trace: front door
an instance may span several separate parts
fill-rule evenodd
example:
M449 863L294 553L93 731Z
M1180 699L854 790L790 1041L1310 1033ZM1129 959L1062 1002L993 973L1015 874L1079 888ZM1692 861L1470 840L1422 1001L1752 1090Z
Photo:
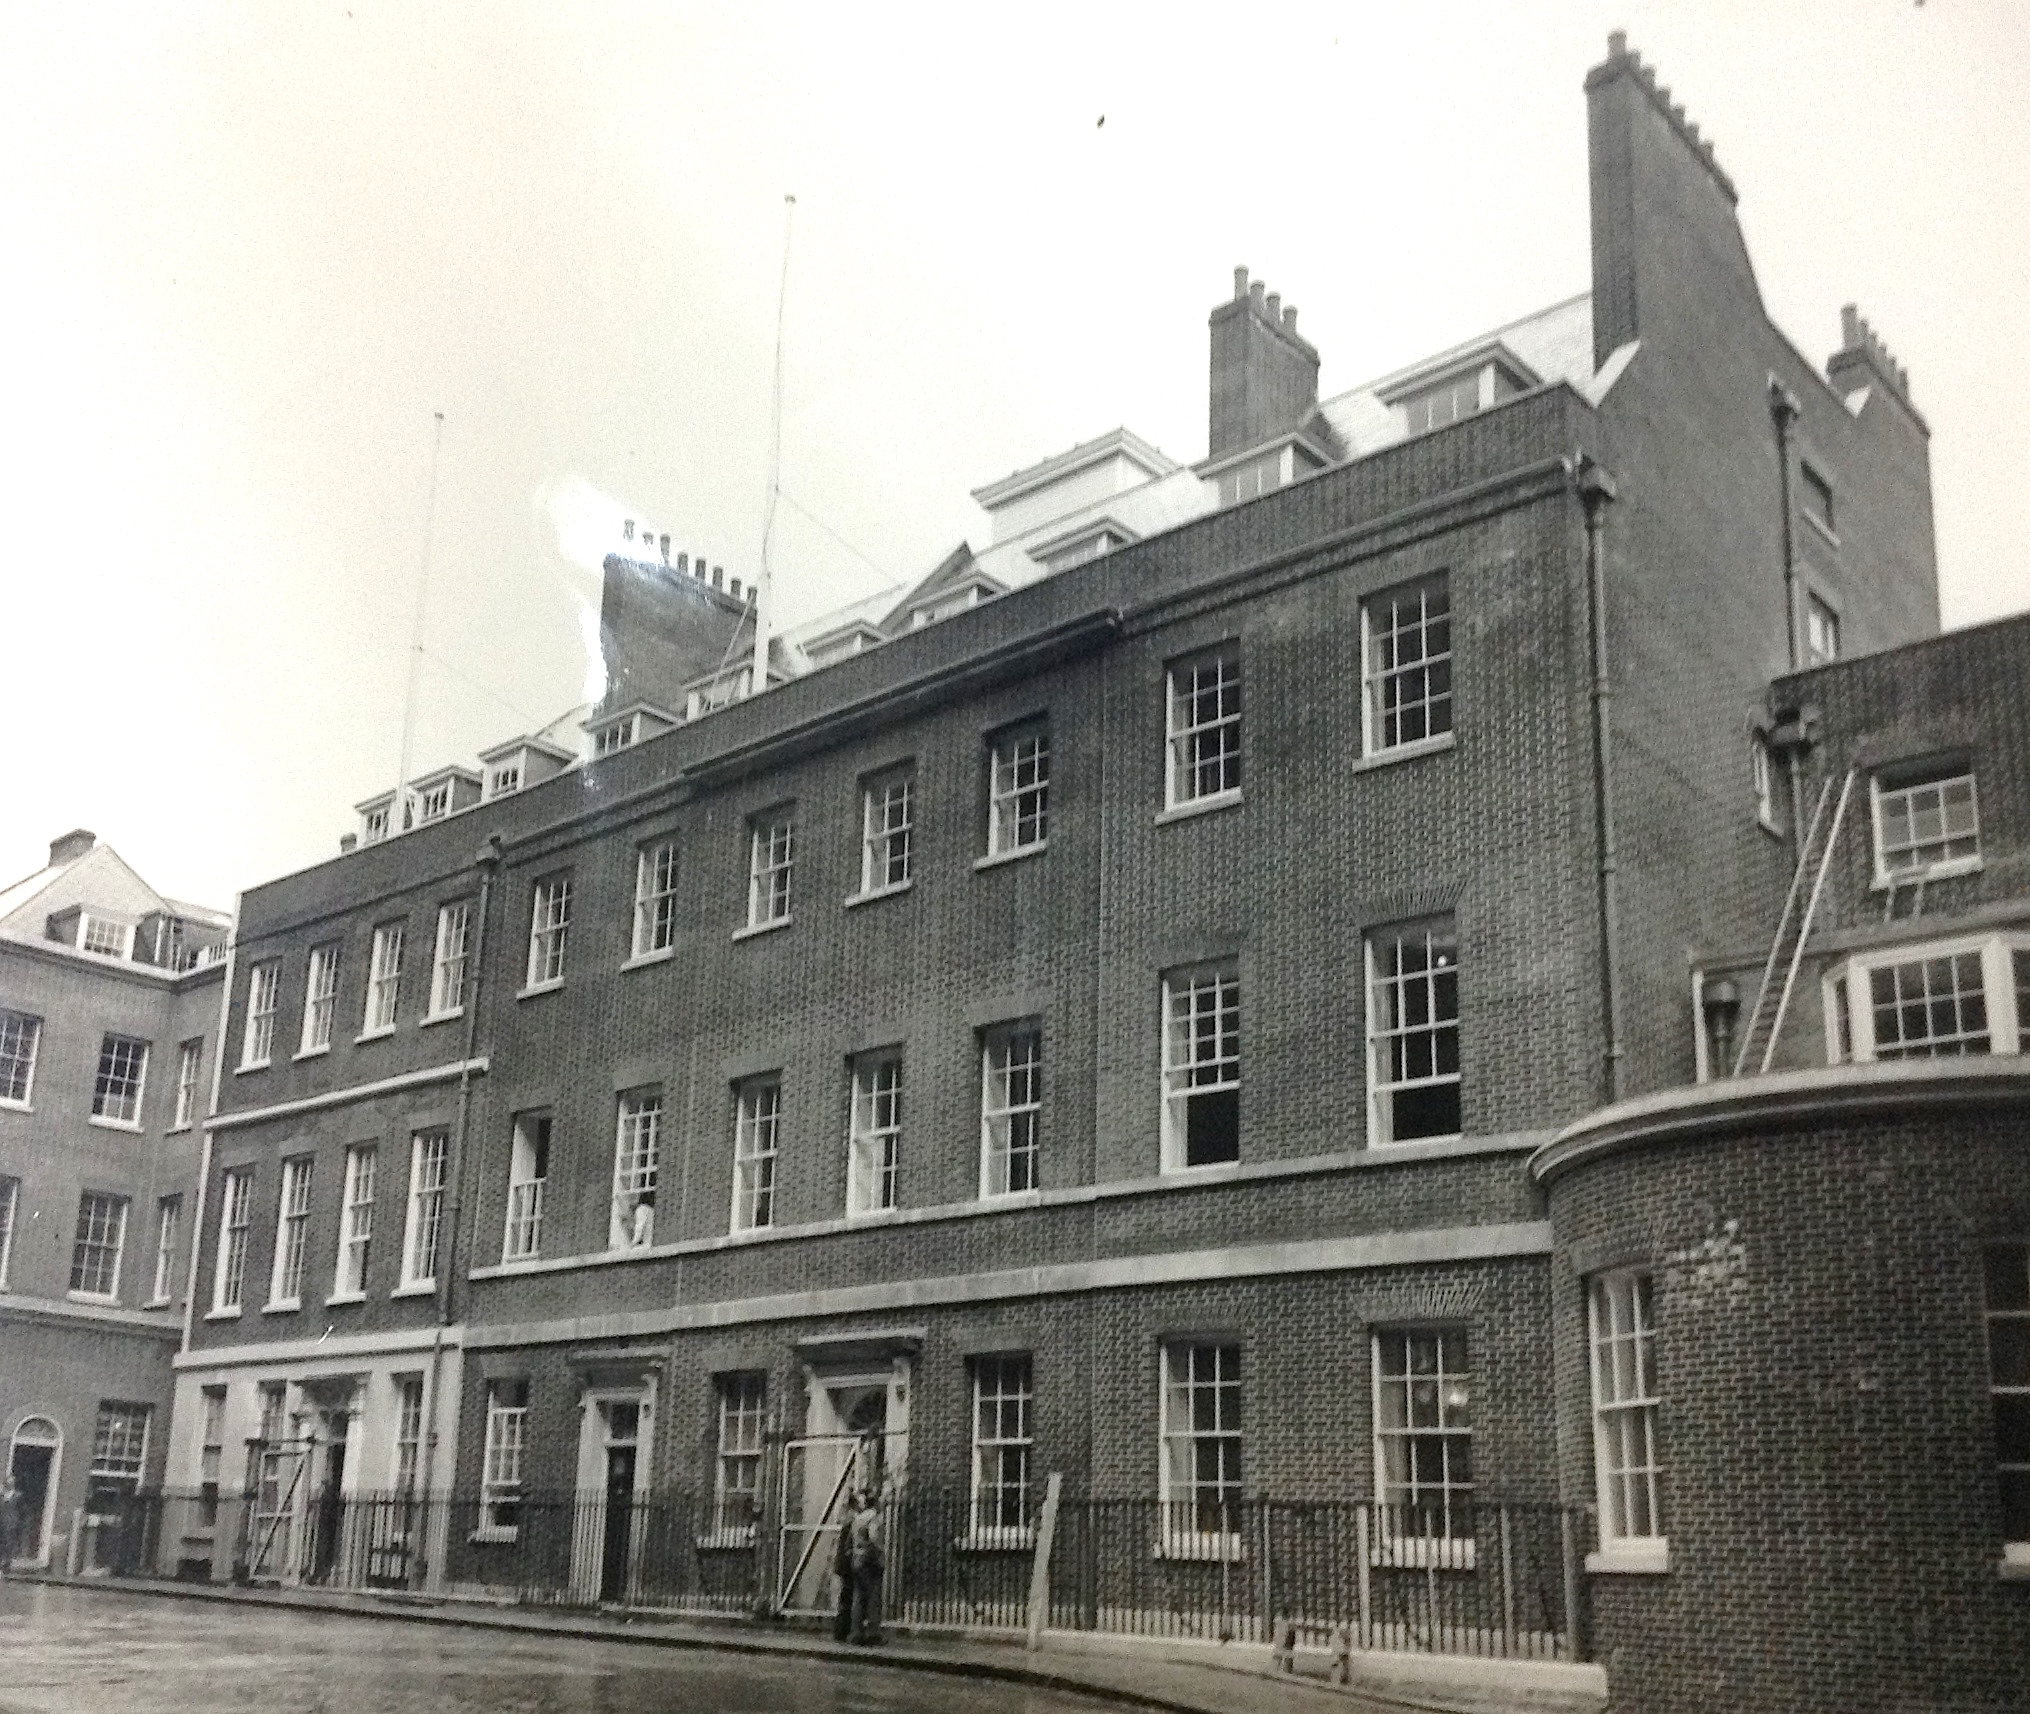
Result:
M626 1599L633 1510L636 1448L632 1446L608 1446L607 1451L602 1562L599 1597L602 1602Z
M46 1536L48 1503L56 1450L55 1445L17 1440L11 1449L10 1478L15 1494L13 1558L22 1565L41 1565L49 1551Z
M310 1576L311 1581L320 1584L329 1581L338 1556L344 1517L343 1479L346 1459L349 1416L347 1412L335 1411L327 1417L329 1438L323 1451L322 1477L317 1496Z

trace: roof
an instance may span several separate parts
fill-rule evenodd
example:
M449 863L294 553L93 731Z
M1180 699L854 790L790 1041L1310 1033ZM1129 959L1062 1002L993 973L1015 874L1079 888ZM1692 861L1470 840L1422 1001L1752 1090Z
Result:
M159 913L222 928L230 924L229 913L172 900L154 890L112 847L101 842L68 862L47 866L0 891L0 938L45 942L48 916L79 906L129 920Z
M1169 474L1180 466L1157 448L1123 426L972 491L973 500L990 511L1087 466L1118 456L1145 469L1152 479Z

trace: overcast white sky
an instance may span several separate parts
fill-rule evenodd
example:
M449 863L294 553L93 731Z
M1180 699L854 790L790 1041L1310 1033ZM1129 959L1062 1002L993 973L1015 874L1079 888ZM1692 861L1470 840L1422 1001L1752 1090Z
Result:
M758 562L783 193L798 197L788 300L783 489L825 528L784 507L774 554L786 619L919 574L983 522L967 490L1123 421L1182 460L1205 451L1206 317L1243 261L1298 307L1332 393L1589 285L1583 75L1621 25L1718 147L1773 315L1814 360L1837 345L1839 305L1855 299L1905 364L1930 425L1945 622L1958 625L2030 606L2030 428L2019 365L2030 343L2030 11L2015 0L1559 0L1181 8L763 8L481 3L0 4L0 223L7 253L0 465L0 700L13 758L0 814L0 884L37 867L52 834L90 825L168 893L210 901L332 853L357 800L393 783L435 411L446 416L415 749L417 771L543 723L580 699L595 579L560 544L552 500L602 496L747 578Z

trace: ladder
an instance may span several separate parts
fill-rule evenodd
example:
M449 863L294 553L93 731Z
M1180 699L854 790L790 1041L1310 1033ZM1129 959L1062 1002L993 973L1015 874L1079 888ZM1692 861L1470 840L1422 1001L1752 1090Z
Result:
M1820 902L1858 770L1850 767L1843 779L1829 821L1827 811L1833 783L1830 775L1823 781L1799 854L1798 862L1731 1073L1738 1077L1751 1067L1759 1074L1770 1070L1808 936ZM1785 966L1781 985L1775 981L1778 964ZM1804 892L1807 873L1813 873L1809 893Z

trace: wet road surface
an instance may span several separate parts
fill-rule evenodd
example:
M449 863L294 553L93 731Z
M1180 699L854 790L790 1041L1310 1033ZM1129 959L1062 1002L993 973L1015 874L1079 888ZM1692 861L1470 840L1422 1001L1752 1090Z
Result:
M337 1615L244 1609L212 1603L11 1583L0 1584L0 1714L934 1714L1095 1714L1105 1702L1036 1687L814 1659L726 1654Z

